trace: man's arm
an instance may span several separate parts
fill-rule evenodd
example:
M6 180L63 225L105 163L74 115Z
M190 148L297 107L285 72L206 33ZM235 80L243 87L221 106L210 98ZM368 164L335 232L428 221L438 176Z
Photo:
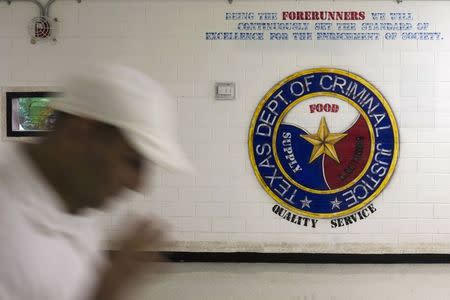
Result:
M158 252L144 252L143 249L148 250L150 246L153 249L162 245L164 240L163 237L163 231L153 222L147 220L143 221L141 220L132 225L124 234L119 243L119 251L112 257L110 265L104 270L99 279L98 284L90 300L123 300L124 293L129 287L133 283L149 272L161 269L163 260Z

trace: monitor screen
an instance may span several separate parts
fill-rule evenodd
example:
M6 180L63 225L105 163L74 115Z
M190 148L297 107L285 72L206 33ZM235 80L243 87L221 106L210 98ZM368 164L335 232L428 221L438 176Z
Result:
M6 105L7 137L36 136L42 136L47 132L52 130L56 120L56 112L48 106L48 105L52 98L60 96L62 95L60 93L52 92L6 92Z

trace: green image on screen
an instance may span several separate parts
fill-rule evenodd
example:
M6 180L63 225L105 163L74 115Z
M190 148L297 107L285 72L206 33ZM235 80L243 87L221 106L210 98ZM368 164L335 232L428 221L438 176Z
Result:
M23 131L47 131L52 130L56 119L55 115L54 110L47 106L51 100L47 98L37 97L27 98L16 98L13 104L13 112L16 108L18 126L17 126L16 130Z

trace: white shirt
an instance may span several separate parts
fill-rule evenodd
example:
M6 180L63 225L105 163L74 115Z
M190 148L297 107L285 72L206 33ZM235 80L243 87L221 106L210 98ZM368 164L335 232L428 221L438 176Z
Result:
M13 147L7 150L7 161L0 168L0 300L87 300L96 282L98 273L104 261L100 250L101 246L101 227L93 216L77 216L66 213L58 196L48 185L19 147Z

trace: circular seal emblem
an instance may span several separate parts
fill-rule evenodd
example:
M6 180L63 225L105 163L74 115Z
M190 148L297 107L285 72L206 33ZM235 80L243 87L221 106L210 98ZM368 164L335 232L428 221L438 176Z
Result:
M252 119L249 134L249 153L252 166L259 181L268 194L281 205L292 212L315 218L332 218L350 214L369 204L383 189L387 184L394 171L399 151L399 139L397 123L390 107L380 92L371 84L359 76L343 70L322 68L303 71L292 75L280 82L267 93L257 107Z

